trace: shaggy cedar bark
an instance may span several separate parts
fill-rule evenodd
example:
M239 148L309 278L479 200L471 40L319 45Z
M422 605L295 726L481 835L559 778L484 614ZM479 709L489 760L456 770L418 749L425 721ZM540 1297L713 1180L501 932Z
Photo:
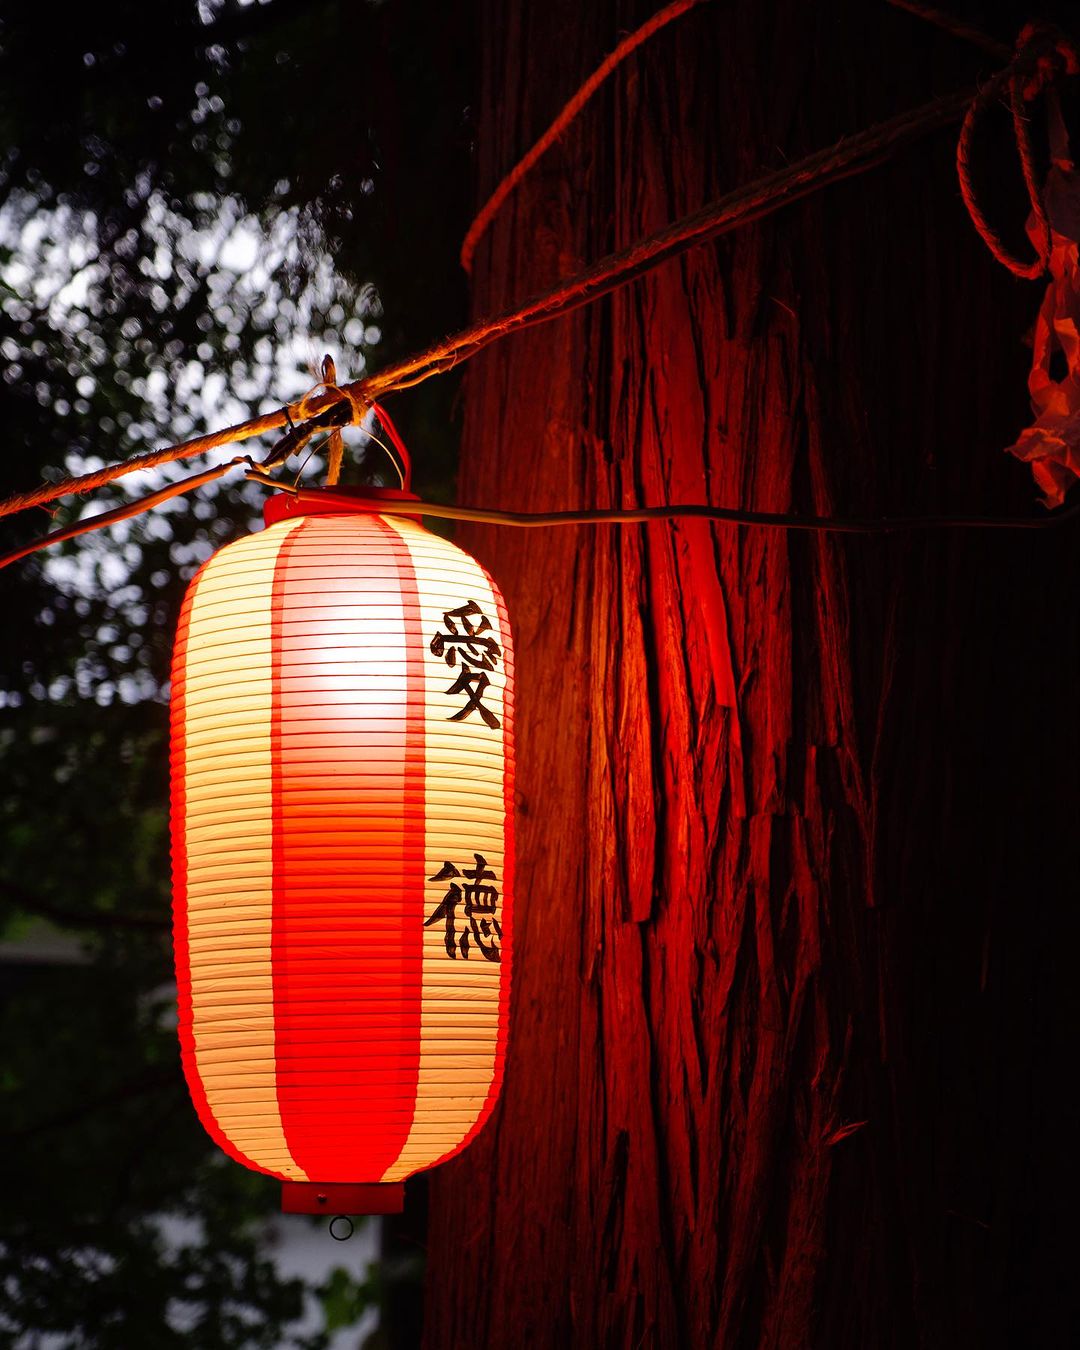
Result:
M518 901L510 1051L501 1106L471 1149L433 1176L424 1343L429 1347L888 1347L1029 1344L1056 1324L1048 1293L1066 1271L1047 1222L1024 1229L1065 1147L1038 1104L1064 1043L1064 985L1048 968L1062 932L1077 745L1075 697L1044 735L1041 693L1077 676L1075 537L954 535L845 540L693 523L541 533L472 529L467 541L504 586L516 632L519 667ZM1038 298L995 269L958 207L948 132L883 167L663 267L603 304L485 351L468 371L461 500L524 509L685 501L850 514L1026 509L1033 495L1025 471L998 453L1025 418L1023 329ZM639 53L506 206L475 259L474 313L489 313L770 167L973 77L970 54L882 5L704 5ZM480 136L481 192L491 189L600 57L652 4L486 3Z

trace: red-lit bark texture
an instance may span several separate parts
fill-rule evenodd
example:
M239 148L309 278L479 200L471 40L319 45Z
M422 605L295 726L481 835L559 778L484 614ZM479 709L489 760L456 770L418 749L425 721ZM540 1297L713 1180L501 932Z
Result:
M1067 1204L1058 1176L1071 1130L1055 1084L1071 1054L1063 952L1071 939L1077 748L1076 536L963 533L843 539L688 523L553 532L469 531L467 542L503 585L517 637L520 741L518 943L504 1099L482 1137L433 1177L424 1341L428 1347L820 1347L830 1350L1047 1344L1064 1313L1068 1248L1054 1232ZM996 267L962 214L945 131L876 169L670 263L602 304L486 351L468 372L461 501L523 509L692 501L809 513L1026 512L1035 496L1025 469L1000 453L1026 418L1024 332L1039 298ZM487 314L756 175L947 89L974 82L979 57L886 5L771 3L702 5L636 55L503 210L475 259L473 309ZM652 11L647 3L491 0L484 7L479 194L488 192L617 37ZM1006 148L991 121L985 152L1006 176Z

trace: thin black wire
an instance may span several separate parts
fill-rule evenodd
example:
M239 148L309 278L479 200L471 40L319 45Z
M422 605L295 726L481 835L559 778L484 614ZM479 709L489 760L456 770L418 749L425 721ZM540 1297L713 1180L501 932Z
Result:
M819 516L804 516L792 513L753 511L699 504L668 505L636 508L543 512L514 512L419 502L378 502L379 514L421 516L523 528L636 523L683 518L697 518L738 525L776 528L791 531L856 534L879 534L907 531L947 529L984 529L1039 530L1057 527L1080 516L1080 499L1075 504L1055 514L1042 517L1007 517L972 515L942 516L921 515L874 518ZM333 489L321 489L317 497L325 502L333 493ZM343 495L342 503L355 510L355 503ZM296 493L302 501L307 494L301 487Z
M405 486L405 470L397 455L375 434L360 423L353 424L367 440L385 453L403 490ZM330 433L318 442L312 445L297 471L292 487L299 491L299 481L309 461L314 454L323 450L329 440ZM278 486L287 491L291 490L284 484L267 476L252 474L248 474L269 485ZM366 445L361 448L366 452Z
M543 513L527 513L451 507L422 503L410 513L433 517L524 528L608 524L616 525L683 518L698 518L739 525L772 528L794 531L867 535L945 529L1038 530L1060 526L1080 514L1080 501L1059 514L1040 518L968 516L916 516L872 519L860 518L801 516L784 513L748 511L699 505L675 505L622 510L566 511ZM410 514L406 504L380 505L378 509L383 514Z
M584 525L622 525L691 518L750 527L764 527L799 532L871 535L950 529L1000 530L1021 531L1054 529L1080 516L1080 500L1056 514L1030 518L969 515L953 516L905 516L877 518L810 516L689 504L620 509L542 512L517 512L444 505L435 503L378 501L378 514L426 517L521 528L537 528ZM30 544L0 556L0 569L47 547L141 514L167 499L208 483L241 462L247 464L246 477L303 499L311 492L277 480L243 456L210 470L192 476L140 500L48 534ZM351 511L356 510L356 499L342 495L342 505ZM334 489L319 489L319 500L333 499Z

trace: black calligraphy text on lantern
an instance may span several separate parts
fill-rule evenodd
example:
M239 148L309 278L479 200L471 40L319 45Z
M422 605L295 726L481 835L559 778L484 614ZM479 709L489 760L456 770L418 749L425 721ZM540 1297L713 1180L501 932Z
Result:
M491 883L498 879L482 854L474 853L475 867L461 871L449 860L429 881L450 881L442 901L425 921L425 928L440 921L444 923L444 944L450 959L469 958L471 937L473 946L489 961L500 962L502 931L496 914L500 892ZM459 906L461 910L461 930L458 934Z
M446 691L450 696L463 695L466 701L463 707L447 719L460 722L475 711L489 727L495 729L500 726L499 718L482 700L490 684L488 673L496 668L501 654L498 642L492 634L492 624L475 601L470 599L464 606L444 612L443 619L444 631L439 631L430 643L430 650L435 656L443 658L448 666L458 670L457 678Z

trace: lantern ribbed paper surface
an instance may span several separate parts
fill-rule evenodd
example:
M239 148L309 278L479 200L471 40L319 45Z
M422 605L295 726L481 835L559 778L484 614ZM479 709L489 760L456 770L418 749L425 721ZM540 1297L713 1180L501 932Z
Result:
M173 799L174 919L182 1052L188 1083L206 1129L234 1159L292 1182L390 1182L441 1161L465 1145L491 1110L502 1076L511 950L512 652L505 606L485 571L464 552L411 520L343 508L314 491L264 531L227 546L211 558L191 583L181 617L173 669Z

